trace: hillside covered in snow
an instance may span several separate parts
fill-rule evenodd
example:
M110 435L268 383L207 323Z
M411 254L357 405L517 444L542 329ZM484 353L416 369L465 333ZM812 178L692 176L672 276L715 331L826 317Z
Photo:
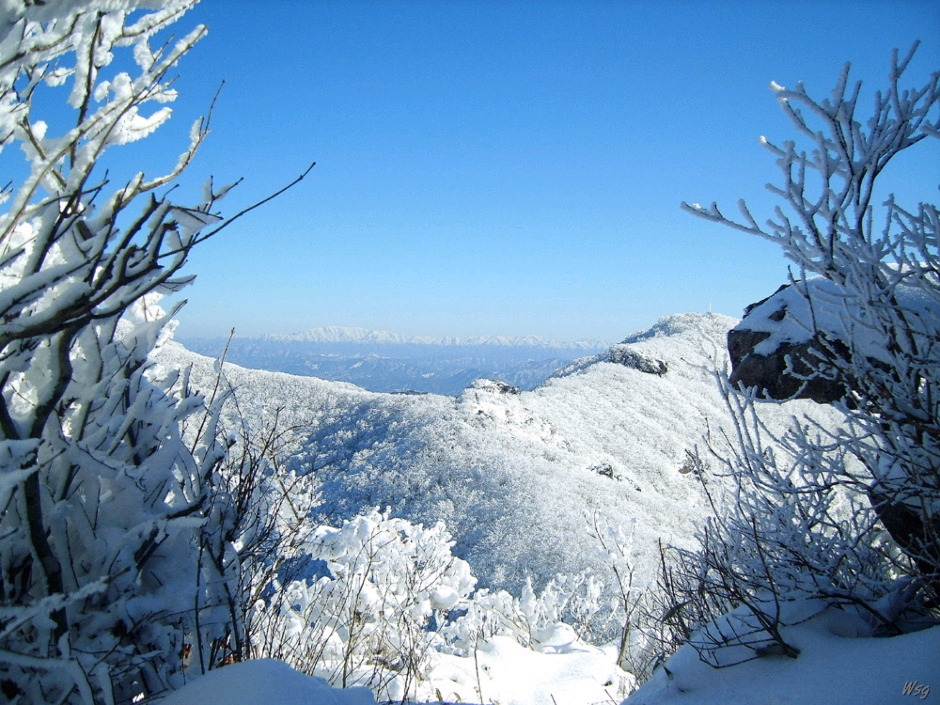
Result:
M440 522L454 538L453 554L467 560L480 589L506 589L531 601L546 587L590 575L600 585L612 583L613 556L597 539L606 527L631 538L628 558L640 590L656 579L659 543L688 546L710 512L699 475L719 495L723 480L707 446L721 453L731 419L715 375L725 364L725 336L736 320L720 315L681 314L669 317L599 354L577 360L532 390L522 392L498 381L479 379L457 396L378 394L347 384L225 364L225 377L234 386L244 419L259 426L279 408L281 423L292 430L282 451L287 467L316 474L320 518L334 525L376 507L427 526ZM712 671L687 647L629 700L633 703L751 703L755 694L740 685L739 677L768 684L768 695L810 705L822 691L826 702L849 704L862 692L880 693L884 702L906 702L937 675L929 657L902 656L911 647L924 656L938 644L936 630L905 637L902 642L858 638L865 631L839 614L826 614L790 631L806 655L794 663L764 659L737 669ZM527 647L499 636L485 643L472 657L437 653L422 692L462 701L525 705L564 696L567 703L618 701L635 687L626 674L612 667L614 655L578 639L570 631L563 641L556 631ZM175 695L169 702L190 705L218 680L236 698L253 690L237 684L252 668L272 683L264 693L279 693L286 704L314 696L336 703L372 702L365 692L329 690L320 679L304 679L275 662L242 666L228 678L212 675ZM805 415L833 428L841 421L832 409L809 402L761 405L762 417L773 431ZM171 342L157 353L161 366L191 366L195 384L209 385L216 378L212 361ZM831 678L829 652L845 653L843 668L855 657L883 662L855 689ZM806 686L795 689L794 677Z
M324 517L348 517L373 507L390 508L393 514L429 524L442 520L456 540L456 553L469 561L483 585L519 589L528 576L539 586L559 573L572 573L598 566L588 535L596 519L609 525L634 527L639 574L652 578L658 541L687 544L707 512L707 503L692 467L710 463L705 436L718 448L730 419L714 373L725 364L724 339L735 320L718 314L682 314L666 318L599 355L582 359L528 392L483 379L474 383L457 396L379 394L350 385L225 364L225 371L248 421L255 424L280 407L282 424L296 428L285 462L301 472L316 471ZM158 354L165 365L192 365L194 382L208 385L214 377L212 361L171 343ZM766 407L767 422L780 428L795 414L811 413L820 419L833 412L808 402Z
M845 11L774 22L763 57L736 50L766 18L667 16L513 7L509 15L442 3L426 7L308 3L254 15L195 0L5 0L0 6L0 144L7 174L0 192L0 702L12 705L391 705L879 705L936 699L940 674L940 211L925 199L936 172L909 162L882 181L889 160L919 143L938 146L940 98L936 47L926 47L929 76L911 89L907 77L924 67L920 40L891 52L890 69L868 116L856 112L864 90L847 63L827 98L814 100L817 53L788 47L841 47L862 29ZM595 330L634 316L695 305L718 287L734 308L780 283L736 242L698 248L703 232L674 223L663 210L703 187L719 191L711 205L682 201L688 215L776 244L788 262L787 283L734 319L712 313L671 315L615 344L560 344L536 338L417 338L357 328L319 328L290 336L173 342L181 320L204 331L224 330L227 318L263 331L327 315L407 327ZM723 139L763 122L720 85L747 86L741 66L782 72L769 86L800 140L760 137L780 172L764 200L719 206L738 177L714 178L737 148ZM862 54L928 25L917 12L871 14L879 36L863 36ZM179 80L178 63L208 34L229 38L192 81ZM235 114L215 120L219 66L232 68ZM654 61L665 72L632 71L656 54L646 36L686 62ZM180 314L198 272L203 310ZM192 254L224 231L233 237L199 261ZM175 101L195 87L202 118ZM214 157L201 151L211 133L224 139ZM193 9L196 23L171 27Z

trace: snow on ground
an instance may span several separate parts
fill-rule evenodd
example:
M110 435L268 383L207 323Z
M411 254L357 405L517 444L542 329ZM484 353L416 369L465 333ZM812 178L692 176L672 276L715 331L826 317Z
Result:
M799 626L785 628L788 640L802 650L796 661L780 656L766 657L718 670L703 663L692 649L685 646L639 690L622 702L626 705L888 705L936 701L940 695L940 627L891 638L853 637L845 620L830 613ZM497 638L481 647L475 662L472 658L443 657L433 671L433 681L442 701L450 703L498 703L502 705L600 705L620 702L630 678L612 666L611 654L586 646L561 646L558 653L541 653L526 649L510 640ZM229 666L210 673L158 702L167 705L372 705L373 696L363 688L330 689L323 680L302 675L277 660L265 659ZM438 702L438 693L427 702Z
M588 705L617 702L636 687L633 677L615 666L616 655L613 651L596 648L578 641L571 634L553 646L543 645L537 650L529 649L506 637L495 637L481 644L475 658L441 655L430 675L430 690L434 695L427 700L434 702L438 695L446 702L495 703L502 705Z
M375 701L371 693L365 688L336 689L328 686L324 680L299 673L282 662L272 659L258 659L235 664L209 672L157 702L162 705L374 705Z
M440 655L425 688L428 702L473 703L497 703L507 705L593 705L618 702L636 686L633 678L613 665L614 654L564 637L553 646L543 646L540 651L528 649L507 638L497 637L481 644L476 658ZM366 688L332 689L323 679L307 676L274 659L259 659L236 664L212 671L155 703L163 705L373 705L376 701Z
M781 656L769 656L721 669L714 669L699 660L697 653L689 646L683 647L642 687L625 701L625 705L886 705L940 701L940 627L890 638L854 637L843 615L830 612L801 625L783 628L784 638L802 651L796 660Z

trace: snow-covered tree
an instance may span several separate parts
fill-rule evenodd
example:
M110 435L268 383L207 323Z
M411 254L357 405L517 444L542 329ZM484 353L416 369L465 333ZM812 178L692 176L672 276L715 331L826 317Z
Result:
M476 582L466 562L452 555L453 542L441 523L428 528L374 510L345 521L340 529L323 525L310 532L293 565L287 565L269 583L252 616L253 645L259 655L283 659L300 671L324 677L335 686L365 685L389 702L417 696L417 690L427 679L433 653L444 645L441 629L448 611L465 604Z
M855 606L884 634L905 628L912 611L923 618L940 605L940 264L937 207L926 203L904 208L890 195L879 214L875 202L878 178L895 156L927 139L940 136L940 73L933 73L921 87L904 89L899 85L917 46L901 61L894 52L887 89L874 95L874 111L867 120L857 115L861 84L850 85L848 64L829 98L816 101L800 84L791 90L772 83L777 100L809 147L760 141L774 154L784 179L769 189L783 201L770 220L761 225L742 200L739 219L727 218L717 206L684 205L691 213L776 242L796 266L788 286L750 308L729 341L734 367L729 401L739 421L736 456L726 462L737 487L723 517L704 533L700 554L681 553L676 606L705 590L717 603L701 612L706 616L740 605L733 617L712 624L699 638L712 645L748 644L752 656L761 652L797 654L776 632L778 625L800 618L791 603L800 599ZM752 405L761 394L777 398L808 397L843 409L847 423L836 430L799 422L788 435L769 442Z
M206 32L202 25L178 38L165 33L197 0L81 0L51 3L8 1L0 7L0 153L15 176L3 187L0 220L0 690L5 700L22 703L119 703L180 685L185 675L213 667L242 639L231 600L238 588L237 557L231 540L237 506L218 472L225 450L216 437L218 408L191 391L184 373L157 374L147 357L168 333L170 317L157 306L160 296L188 283L179 273L193 247L227 224L211 211L222 192L208 183L199 202L189 208L169 200L170 189L209 131L206 120L192 125L189 144L168 174L137 174L124 184L111 184L106 169L109 150L147 137L171 116L170 103L177 97L168 73ZM16 165L13 149L21 149L26 165ZM188 419L192 431L185 442L180 428Z

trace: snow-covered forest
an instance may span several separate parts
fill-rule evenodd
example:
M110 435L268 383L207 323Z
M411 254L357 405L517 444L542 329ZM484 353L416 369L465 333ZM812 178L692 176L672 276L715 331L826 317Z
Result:
M195 0L80 0L65 4L15 1L0 6L0 151L5 169L0 228L0 699L17 704L371 703L376 702L532 704L836 703L929 701L940 689L940 220L935 205L876 200L875 180L895 155L940 136L940 75L907 76L911 54L897 54L870 111L847 69L828 98L773 85L798 141L763 141L780 168L779 209L765 222L741 202L735 219L716 206L686 205L689 213L777 243L793 263L789 282L735 319L712 313L671 315L599 353L580 357L522 386L481 377L449 395L377 393L349 383L240 366L191 351L173 339L175 312L160 301L190 283L180 272L193 250L245 213L224 214L226 186L207 180L199 199L184 202L174 186L209 133L208 118L194 124L174 169L114 183L108 169L110 155L148 137L172 116L173 74L206 32L204 27L181 29Z

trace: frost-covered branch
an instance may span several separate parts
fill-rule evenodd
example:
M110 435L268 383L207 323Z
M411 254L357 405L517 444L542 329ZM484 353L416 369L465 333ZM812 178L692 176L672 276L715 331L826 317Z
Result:
M811 605L855 612L873 633L891 634L937 620L940 595L940 255L937 207L926 202L907 209L890 196L879 215L873 202L877 180L895 156L940 133L940 72L935 72L917 88L900 87L917 45L902 59L893 53L887 89L876 93L870 118L860 118L861 83L850 84L847 64L829 98L813 99L802 84L793 89L770 85L801 141L761 142L775 157L782 179L768 188L781 202L762 225L742 200L739 218L728 217L718 206L682 205L692 214L778 243L799 274L769 297L749 307L742 322L728 335L733 371L723 390L736 424L731 455L721 457L732 483L731 494L715 504L717 518L702 532L698 551L675 551L662 579L672 607L700 630L690 637L707 661L718 665L764 654L767 647L793 655L778 628L805 618ZM758 402L767 399L807 398L834 405L844 413L845 424L830 428L795 419L789 434L774 438L759 420Z
M778 145L762 137L760 143L774 155L784 178L782 184L767 187L786 204L786 209L776 209L775 217L760 225L742 200L739 204L743 220L726 217L717 205L681 204L688 212L765 238L780 245L802 272L838 277L860 260L880 261L886 253L879 245L886 244L871 228L873 183L895 156L940 130L940 119L935 115L940 95L940 72L934 73L923 87L903 90L899 84L916 50L916 44L900 62L896 51L892 57L888 90L876 94L872 116L863 123L856 117L861 81L849 89L849 65L845 66L830 97L818 102L810 96L800 82L794 90L771 83L776 99L799 132L812 144L808 151L802 150L791 140Z
M210 180L195 205L172 202L169 189L208 134L208 119L197 121L175 166L161 175L136 174L123 185L111 186L106 168L109 153L145 138L169 119L176 94L170 72L206 33L200 25L178 39L165 40L166 30L195 4L196 0L82 0L66 3L11 2L0 8L0 149L21 148L25 175L0 193L0 368L0 683L4 696L25 703L123 703L180 685L187 662L191 673L218 666L227 655L245 653L239 541L255 547L257 477L223 472L227 446L219 440L222 394L209 402L189 387L188 374L154 368L148 356L172 332L171 317L157 305L161 296L184 286L192 279L179 273L193 247L222 228L215 204L230 187L215 188ZM71 123L41 113L57 95L67 98ZM198 414L204 425L195 439L183 439L187 420Z

